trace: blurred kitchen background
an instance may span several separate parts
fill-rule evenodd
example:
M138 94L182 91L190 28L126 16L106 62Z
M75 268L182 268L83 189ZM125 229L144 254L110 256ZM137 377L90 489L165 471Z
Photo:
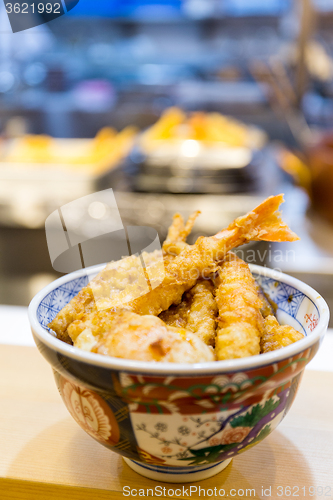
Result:
M47 24L12 35L4 5L0 3L0 304L27 305L36 291L61 274L52 269L45 236L45 220L52 212L65 204L91 193L113 187L124 225L154 226L163 240L174 213L179 211L185 218L197 209L202 211L191 237L192 243L199 234L211 235L273 193L285 192L284 217L302 240L291 245L259 244L249 248L248 261L278 268L314 286L333 306L333 4L331 0L108 0L82 0L69 14ZM78 225L84 233L86 217L99 218L106 214L95 206L81 213Z

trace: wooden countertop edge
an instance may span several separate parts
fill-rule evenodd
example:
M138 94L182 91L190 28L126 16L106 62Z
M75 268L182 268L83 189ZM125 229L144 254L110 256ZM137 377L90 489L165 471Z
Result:
M104 500L113 500L124 499L124 494L120 491L116 491L84 487L80 487L46 483L33 481L22 480L20 479L0 478L0 496L1 500L45 500L46 498L49 500Z
M124 485L140 489L154 488L158 484L168 487L168 483L154 482L134 473L126 464L120 467L120 459L83 432L71 418L61 400L53 380L52 370L36 349L29 347L4 346L0 351L0 400L4 403L0 431L0 436L3 440L0 452L0 500L101 500L126 498L122 490ZM226 489L237 486L242 488L247 485L257 489L264 485L271 486L276 489L277 485L294 484L307 487L328 484L333 488L331 476L332 464L329 459L333 434L331 423L333 411L333 400L330 396L333 388L333 372L305 370L299 393L288 415L279 428L263 442L235 460L234 464L223 473L200 483L202 487L207 488L222 482ZM82 453L89 455L89 459L81 460ZM97 456L101 461L101 467L96 460ZM265 473L260 470L266 466ZM170 483L172 489L176 486Z

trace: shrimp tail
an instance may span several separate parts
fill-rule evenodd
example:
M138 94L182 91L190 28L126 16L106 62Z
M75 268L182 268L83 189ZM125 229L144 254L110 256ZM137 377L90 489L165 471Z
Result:
M260 241L260 240L276 242L289 241L295 241L300 239L288 226L281 218L281 212L278 211L279 207L284 201L282 193L268 198L253 210L244 216L237 218L229 225L227 229L222 231L214 236L213 239L217 240L225 238L226 233L237 235L237 246L241 243L245 243L249 241Z
M246 236L246 240L254 240L258 241L262 240L275 242L290 241L295 241L300 239L288 226L285 222L282 221L281 214L278 210L280 205L284 202L283 194L278 194L280 195L270 197L246 215L235 220L228 228L241 227Z

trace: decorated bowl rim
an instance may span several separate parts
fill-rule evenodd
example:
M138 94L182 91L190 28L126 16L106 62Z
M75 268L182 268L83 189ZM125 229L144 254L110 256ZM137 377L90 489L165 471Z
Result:
M239 371L247 369L254 369L275 363L282 360L287 359L302 352L313 345L324 336L328 326L329 318L329 309L327 303L315 289L295 278L276 270L261 266L250 264L251 271L261 276L265 276L294 287L309 297L319 311L320 319L313 331L305 337L297 342L284 348L267 353L248 357L228 360L190 364L186 363L170 363L138 361L112 357L85 351L61 341L46 331L40 324L37 318L37 310L44 297L63 284L88 274L97 273L104 268L106 264L101 264L70 273L52 282L36 294L29 305L28 314L33 334L43 343L51 349L77 361L83 362L93 365L118 371L161 375L184 374L193 375Z

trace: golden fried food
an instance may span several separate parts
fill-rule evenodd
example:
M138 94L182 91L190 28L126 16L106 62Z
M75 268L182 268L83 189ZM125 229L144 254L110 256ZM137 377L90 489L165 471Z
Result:
M68 330L75 346L82 347L97 353L121 358L148 361L192 363L210 361L214 361L215 357L213 351L207 346L194 334L183 328L176 328L165 325L162 320L154 316L141 316L126 310L116 311L98 311L84 316L81 320L77 320L72 323Z
M217 313L217 304L214 297L214 285L209 281L205 280L201 280L191 289L187 293L191 300L191 304L188 316L186 327L194 333L207 345L215 345L215 337Z
M280 325L275 317L271 315L265 318L265 326L263 334L260 341L261 352L264 353L279 349L287 346L305 337L302 334L289 325Z
M166 265L173 260L173 258L181 253L188 245L186 242L186 240L192 229L196 219L201 212L197 211L190 216L185 225L183 217L177 212L173 217L173 221L168 231L167 237L162 246L164 259Z
M206 147L214 146L225 147L262 147L265 141L265 134L261 131L253 127L248 126L230 117L217 113L195 112L190 114L186 114L179 108L175 107L171 107L164 112L158 121L142 134L141 143L143 149L149 152L161 146L161 142L168 141L168 145L179 145L182 141L191 140L199 141Z
M56 139L46 135L26 135L16 139L8 144L4 158L6 162L14 163L18 166L22 167L30 164L29 168L44 168L45 166L60 165L66 170L90 172L92 174L98 174L116 165L128 154L134 143L134 139L138 132L136 128L132 126L127 126L120 132L108 127L103 128L99 131L94 139L83 140L77 139Z
M260 311L262 304L257 292L257 285L252 275L248 265L234 254L229 253L223 263L219 272L218 285L216 292L216 300L219 312L215 348L217 359L221 360L239 358L255 355L260 353L260 338L262 337L264 329L264 321Z
M188 298L186 293L185 293L180 304L176 306L174 305L170 306L167 310L160 313L159 318L163 321L168 325L173 327L177 327L186 328L190 309L191 305L191 300Z
M66 339L67 335L66 331L71 322L80 317L86 310L124 308L141 315L157 315L166 310L173 304L179 304L185 291L191 289L196 283L198 278L213 272L217 269L218 264L231 249L252 240L281 241L294 241L298 238L281 219L278 209L283 200L283 195L270 197L248 214L235 220L228 227L212 237L200 237L195 244L186 246L183 251L170 262L164 264L157 251L151 256L142 254L145 265L145 270L141 267L139 259L135 256L129 257L118 262L112 262L77 295L70 303L65 306L48 326L61 338Z
M154 145L155 141L165 140L169 140L173 138L177 132L177 128L186 120L186 116L180 108L175 107L171 107L166 110L162 115L158 121L142 134L142 144L143 148L149 151Z
M283 200L283 195L276 196L267 198L264 202L246 215L238 218L226 228L212 237L200 237L194 245L187 247L165 267L165 276L162 283L148 293L139 297L128 303L128 307L133 311L139 314L148 314L157 315L166 310L173 304L180 304L183 293L193 287L199 277L213 272L217 267L217 263L223 260L228 251L252 240L257 241L261 240L268 241L294 241L299 239L281 219L281 214L277 211Z
M149 253L143 252L142 256L146 267L146 273L142 267L142 263L140 258L136 256L127 257L115 262L111 262L91 281L89 285L81 290L77 296L73 298L69 304L59 312L57 316L48 326L57 333L58 338L69 343L71 342L66 331L69 324L85 312L90 312L97 311L96 298L98 301L98 309L107 309L120 306L126 301L125 296L129 292L133 297L134 287L137 293L146 293L149 289L149 275L147 273L153 264L159 264L161 267L161 253L157 251ZM187 246L186 239L193 227L194 223L201 211L196 211L189 218L185 226L183 218L180 214L175 214L166 239L162 246L164 263L167 265L176 256ZM110 299L104 307L101 300L103 296ZM112 299L108 296L112 294Z
M182 301L178 306L171 306L168 310L161 313L159 317L168 325L176 327L183 327L195 333L205 344L214 346L215 340L216 321L217 311L217 305L214 296L214 284L209 280L200 280L194 287L184 294Z
M188 123L192 132L194 140L197 140L211 142L218 142L233 147L240 147L248 145L249 139L249 131L247 126L235 120L217 113L210 113L196 112L189 118Z
M149 287L140 257L133 255L115 262L111 262L85 287L59 312L52 322L48 325L50 329L56 332L58 338L66 342L71 342L67 332L68 326L75 320L81 318L83 314L105 309L110 309L118 307L125 307L126 303L126 298L129 293L132 299L133 294L148 293ZM161 252L157 250L151 253L143 252L142 257L148 270L150 269L153 264L161 264Z

